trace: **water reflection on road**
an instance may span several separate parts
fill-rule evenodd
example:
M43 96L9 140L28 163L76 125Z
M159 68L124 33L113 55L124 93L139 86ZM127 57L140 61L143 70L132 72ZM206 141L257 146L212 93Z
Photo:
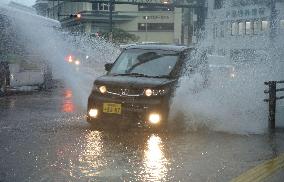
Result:
M61 112L69 113L73 113L75 110L75 106L73 100L73 93L71 89L68 89L64 90L64 98L62 102Z
M193 180L200 181L213 180L226 181L249 168L274 156L271 150L271 146L266 144L267 140L265 136L249 137L207 132L195 133L184 133L180 134L176 132L172 133L167 132L161 133L152 133L134 129L127 131L119 131L113 130L98 131L88 128L82 133L82 135L73 141L70 141L60 149L62 156L58 155L56 160L59 168L68 177L72 176L75 180L114 181L169 181L173 180L182 181Z
M148 138L147 142L145 150L144 148L143 163L143 167L141 170L141 174L143 181L160 181L164 179L165 179L168 170L167 167L168 163L168 159L165 157L164 150L164 144L161 138L157 134L153 134Z
M80 165L79 168L80 172L85 176L91 177L92 176L96 176L100 174L100 170L103 166L107 166L107 161L102 155L104 151L103 150L104 144L102 140L102 135L100 132L96 131L91 131L85 136L85 140L86 142L83 149L80 153L78 157L78 161ZM76 166L73 167L76 168Z
M164 138L162 134L147 133L141 132L128 133L113 131L104 131L86 130L83 135L79 137L76 141L60 146L57 153L57 160L56 165L57 169L63 171L76 179L94 179L98 180L107 179L113 179L141 181L165 181L170 165L169 160L165 152L167 151L163 138Z

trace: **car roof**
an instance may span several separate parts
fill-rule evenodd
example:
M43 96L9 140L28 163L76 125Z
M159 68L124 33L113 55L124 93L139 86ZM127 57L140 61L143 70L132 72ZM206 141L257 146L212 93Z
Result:
M146 45L131 45L125 48L125 50L132 49L139 49L152 50L150 49L157 50L166 50L170 51L181 52L186 50L190 48L191 47L183 46L170 45L156 44L150 44Z

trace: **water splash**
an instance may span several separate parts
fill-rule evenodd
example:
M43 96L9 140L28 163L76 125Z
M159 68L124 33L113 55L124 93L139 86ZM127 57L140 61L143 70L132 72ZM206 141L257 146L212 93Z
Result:
M205 88L200 87L202 80L199 73L185 77L181 81L180 86L173 101L171 116L173 121L175 117L183 115L185 124L189 130L197 130L204 127L212 130L219 131L242 134L255 134L267 132L268 106L263 100L268 96L262 92L266 89L264 82L270 80L283 80L284 76L283 51L284 47L281 41L284 37L280 31L278 37L272 42L268 34L260 36L253 36L249 38L231 37L214 40L207 37L202 40L197 47L200 49L205 49L215 44L220 49L248 49L252 47L260 47L261 44L263 48L256 48L252 57L251 51L242 56L236 56L233 61L227 58L228 65L234 66L234 78L224 74L215 69L210 73L209 86ZM278 118L278 124L283 122L283 118ZM279 109L282 102L279 101ZM284 111L278 109L279 113ZM224 15L227 9L224 9ZM202 34L206 35L207 31Z
M86 34L84 35L73 34L61 31L59 27L54 27L59 25L59 22L13 8L1 4L1 12L8 16L12 24L11 28L15 31L15 35L14 39L17 39L18 44L25 48L25 53L39 55L43 59L52 64L54 77L57 79L61 79L65 81L66 86L72 89L76 104L84 109L86 108L87 98L91 90L94 79L99 75L104 74L103 65L107 62L113 62L120 51L115 45L103 39L92 37ZM69 64L65 61L65 57L71 54L76 56L80 55L81 61L80 66L77 66Z

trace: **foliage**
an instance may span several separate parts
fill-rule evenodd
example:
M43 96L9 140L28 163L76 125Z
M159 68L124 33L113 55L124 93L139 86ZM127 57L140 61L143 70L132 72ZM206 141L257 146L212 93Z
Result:
M137 42L139 38L139 37L133 34L129 33L126 31L122 29L116 28L114 28L112 32L112 42L117 43L122 43ZM105 39L110 39L110 32L103 32L102 35Z

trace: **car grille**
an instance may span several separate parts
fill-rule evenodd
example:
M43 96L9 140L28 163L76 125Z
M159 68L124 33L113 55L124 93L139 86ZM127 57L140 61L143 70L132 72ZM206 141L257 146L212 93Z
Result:
M143 95L144 91L144 89L138 88L131 88L115 87L108 87L107 93L112 95L127 96L139 96Z

